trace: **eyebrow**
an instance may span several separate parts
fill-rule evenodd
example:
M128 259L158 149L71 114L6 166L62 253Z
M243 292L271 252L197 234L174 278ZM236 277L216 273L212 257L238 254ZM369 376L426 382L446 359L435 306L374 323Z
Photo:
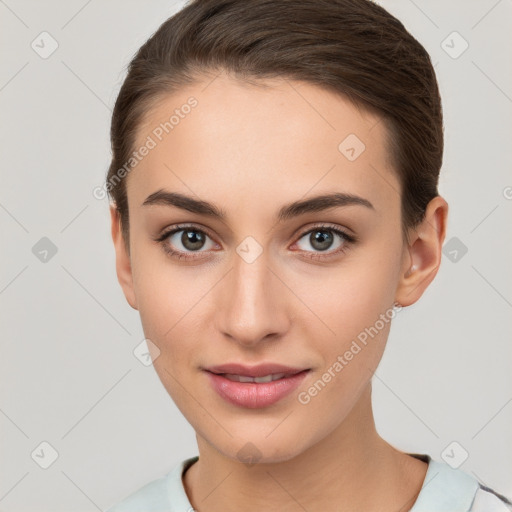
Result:
M280 222L308 213L321 211L336 207L343 207L355 205L360 205L375 211L373 204L366 199L352 194L344 193L334 193L328 194L320 195L303 200L296 201L283 206L279 211L276 218ZM203 200L199 200L183 194L174 192L170 192L160 189L147 197L141 206L156 205L173 206L197 214L203 215L223 221L226 221L227 217L226 211L213 204Z

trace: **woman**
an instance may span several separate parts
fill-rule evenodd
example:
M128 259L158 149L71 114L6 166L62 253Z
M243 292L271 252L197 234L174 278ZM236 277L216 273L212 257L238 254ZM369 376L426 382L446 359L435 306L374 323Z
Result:
M195 0L165 22L134 56L114 108L111 133L113 156L106 185L112 199L111 213L118 279L129 304L139 312L155 368L165 388L195 431L200 455L183 461L166 475L130 495L109 512L133 511L324 510L349 511L510 511L511 502L464 472L420 454L403 453L381 438L376 431L371 407L371 378L382 357L393 317L420 298L439 270L449 206L436 190L443 153L442 107L435 75L428 53L393 16L369 0Z

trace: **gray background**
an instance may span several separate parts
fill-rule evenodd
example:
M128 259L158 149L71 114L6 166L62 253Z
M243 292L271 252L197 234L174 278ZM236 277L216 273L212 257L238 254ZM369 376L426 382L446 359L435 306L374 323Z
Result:
M143 339L138 313L129 307L116 280L107 201L94 199L92 190L102 184L109 162L109 126L111 110L124 75L124 68L135 51L167 17L184 4L167 1L46 1L0 0L0 54L1 161L0 220L3 234L0 267L1 348L0 425L1 430L0 511L101 511L196 452L195 434L170 399L151 366L144 366L131 352ZM511 57L512 1L385 1L379 2L399 18L430 53L438 74L445 115L446 149L439 191L450 204L447 244L439 274L420 301L399 313L393 325L387 350L374 378L374 402L377 427L383 437L403 451L429 454L441 461L446 453L460 462L467 451L468 457L459 467L497 490L512 497L512 368L511 173L512 61ZM53 54L43 59L30 45L46 30L59 45ZM58 452L58 458L46 470L39 466L52 461L46 441ZM58 250L43 255L46 236ZM456 31L470 46L459 56L465 42L451 32ZM45 52L50 48L51 39L44 39Z

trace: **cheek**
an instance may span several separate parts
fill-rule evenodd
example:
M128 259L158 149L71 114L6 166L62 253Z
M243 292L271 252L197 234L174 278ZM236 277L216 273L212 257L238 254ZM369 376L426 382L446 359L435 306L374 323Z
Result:
M208 294L214 289L215 281L213 273L206 270L199 277L197 267L178 267L166 261L164 257L145 259L142 253L133 259L136 263L133 268L134 284L139 312L145 337L151 340L161 351L154 363L155 371L174 389L177 385L167 372L182 381L187 379L187 372L191 361L197 361L201 346L201 334L204 339L204 306L208 301Z
M323 277L317 274L316 279L302 281L302 289L298 294L307 298L307 303L310 308L328 329L324 329L328 335L330 330L332 339L342 344L356 337L364 329L373 325L379 319L380 315L390 311L394 303L394 298L397 281L396 262L391 258L388 264L381 258L378 262L372 260L357 262L353 265L330 270Z
M159 357L154 362L155 369L162 364L163 360L168 358L169 352L173 345L166 341L171 339L180 326L180 318L184 316L183 304L179 299L182 295L177 289L177 284L171 272L153 259L145 257L144 251L138 250L133 252L132 267L133 283L141 322L145 337L153 342L160 351Z
M187 321L187 316L192 313L195 305L204 293L203 289L208 285L202 280L193 275L194 268L180 268L169 260L165 254L157 248L135 248L132 259L133 263L132 270L134 287L138 308L146 336L150 334L159 340L163 341L179 326L182 321Z
M307 303L318 319L302 325L308 325L308 338L322 356L323 368L319 373L326 375L318 385L327 380L330 391L324 394L325 400L333 393L338 393L347 399L357 393L371 377L382 357L393 319L397 313L393 308L400 260L396 250L391 247L380 247L379 251L373 250L362 250L349 261L337 268L330 269L325 275L303 281L300 293L308 298ZM379 258L372 257L378 252Z

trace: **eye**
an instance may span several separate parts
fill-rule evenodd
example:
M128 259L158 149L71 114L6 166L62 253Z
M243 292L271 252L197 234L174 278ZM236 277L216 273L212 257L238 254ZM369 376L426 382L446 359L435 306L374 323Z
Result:
M320 259L324 257L330 257L347 251L356 240L354 236L350 235L338 228L328 225L320 225L304 233L296 243L300 249L306 252L312 252L308 249L308 245L313 248L314 253L306 257ZM322 253L329 251L325 256ZM303 246L299 246L302 242Z
M165 232L156 240L162 244L165 251L173 257L180 259L193 259L196 257L192 253L205 252L212 249L216 245L211 239L206 232L193 226L177 226Z
M207 252L217 245L204 230L190 225L179 225L167 230L155 240L162 245L165 252L173 258L181 260L190 260L202 257L200 253ZM296 243L300 250L310 254L305 257L313 259L323 259L332 257L345 252L357 241L356 237L348 234L339 228L329 225L320 225L303 233ZM313 252L307 248L308 243L313 248ZM301 243L307 247L301 247ZM193 253L199 253L197 256Z

